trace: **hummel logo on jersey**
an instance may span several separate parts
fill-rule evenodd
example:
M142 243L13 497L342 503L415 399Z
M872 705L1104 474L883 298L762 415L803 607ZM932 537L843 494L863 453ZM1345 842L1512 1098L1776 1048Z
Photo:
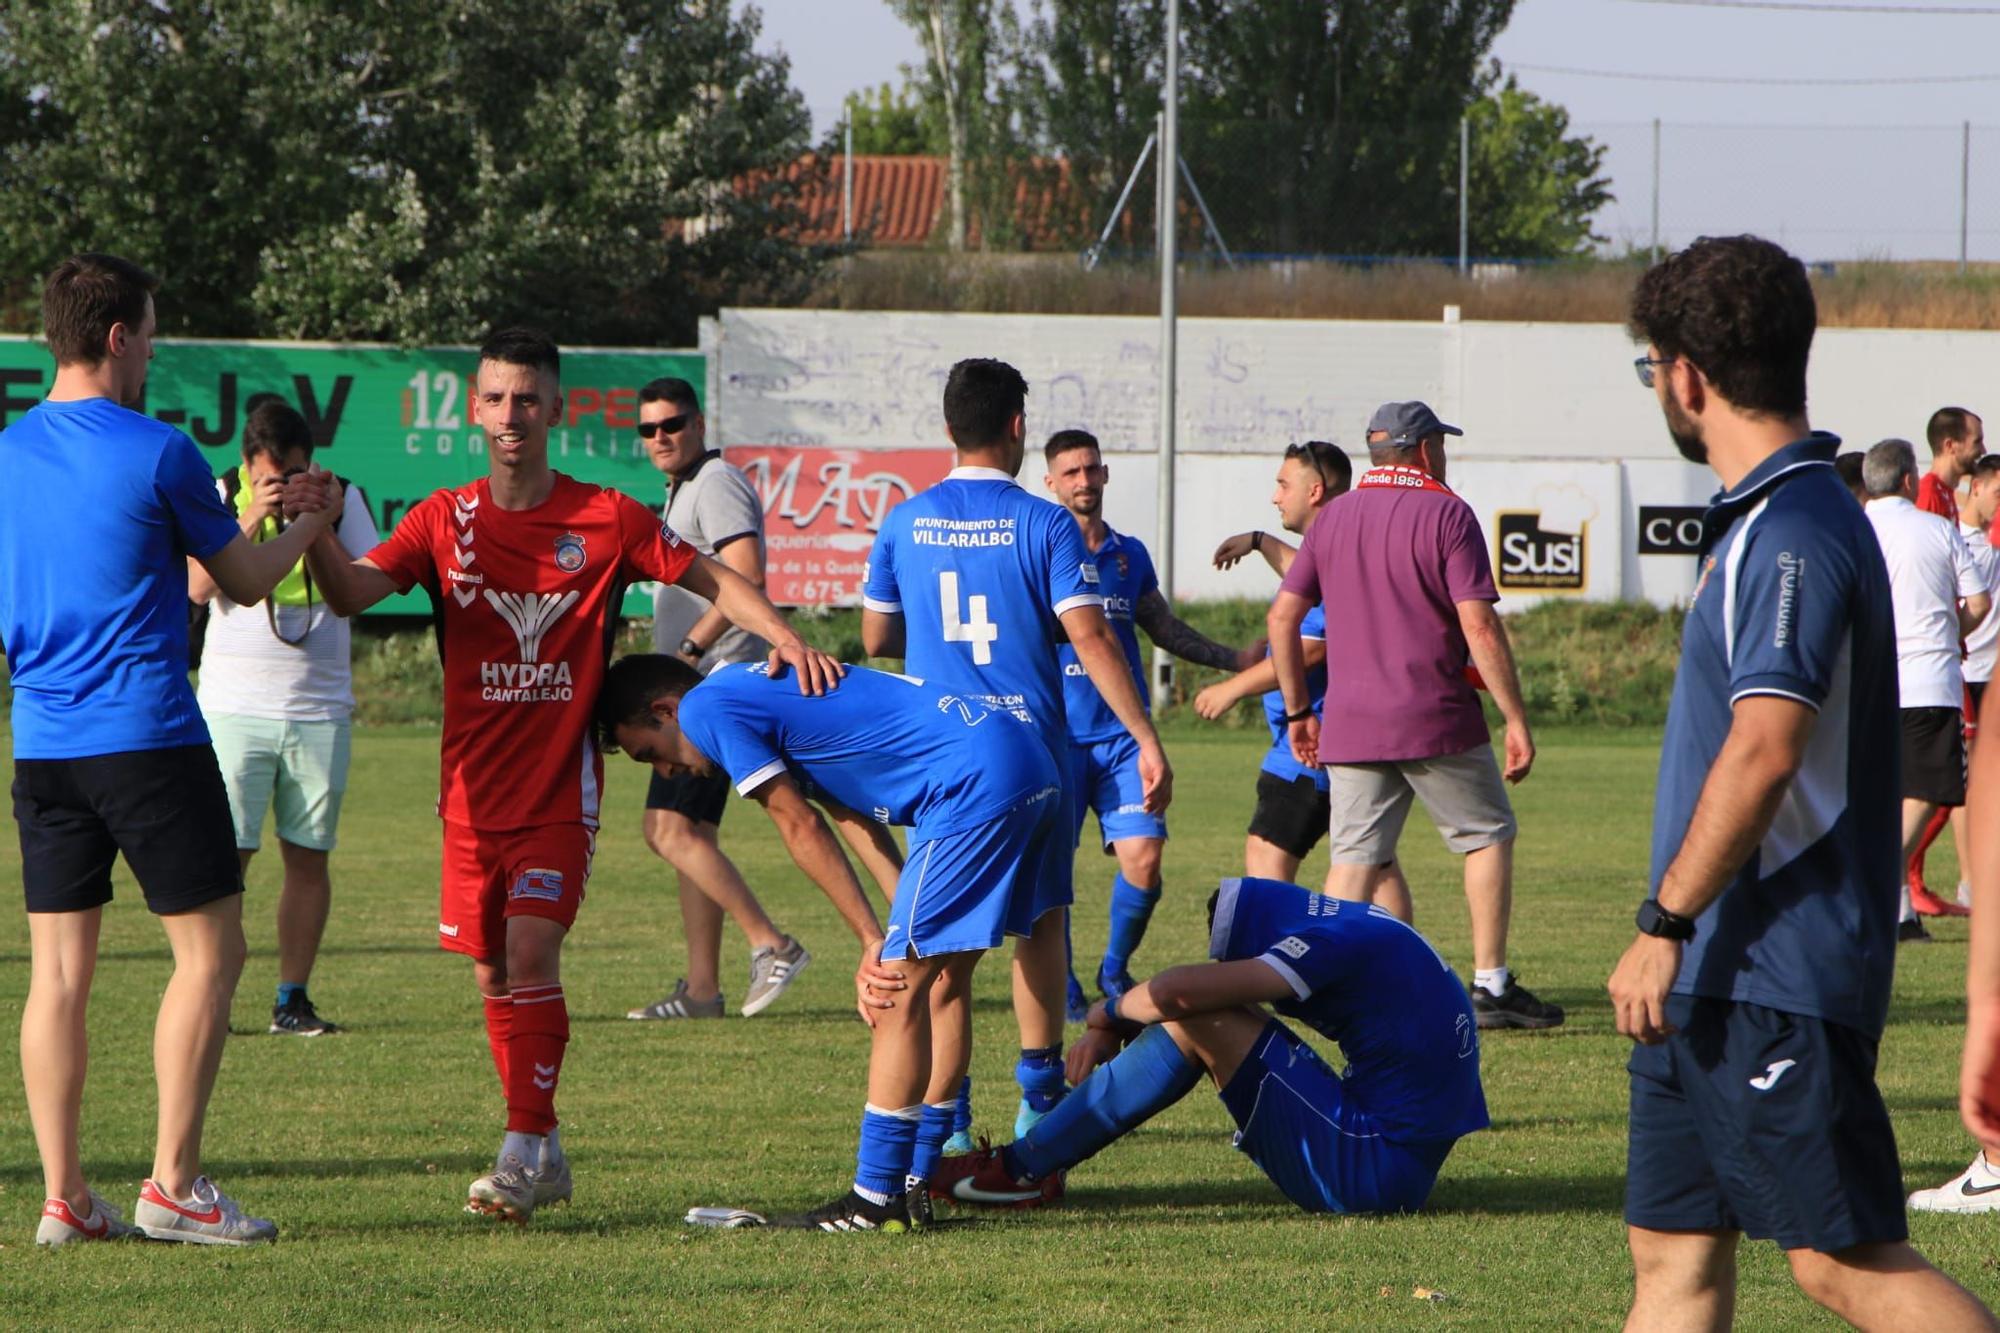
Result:
M580 591L573 589L561 594L516 593L499 592L489 589L484 592L485 598L511 627L517 636L522 664L532 664L538 661L541 642L548 629L580 599Z
M1294 936L1289 936L1276 942L1272 947L1295 960L1304 957L1309 951L1311 946L1306 942Z
M539 1062L534 1062L534 1074L533 1081L536 1087L545 1091L553 1089L556 1085L556 1075L557 1071L555 1065L545 1065Z
M1785 1059L1770 1064L1763 1075L1748 1079L1749 1086L1760 1091L1769 1091L1786 1072L1798 1062L1792 1059Z

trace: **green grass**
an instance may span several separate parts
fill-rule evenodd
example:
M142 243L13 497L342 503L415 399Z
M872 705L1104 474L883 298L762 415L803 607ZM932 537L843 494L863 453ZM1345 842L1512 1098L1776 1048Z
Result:
M671 884L637 838L642 771L614 759L596 874L566 957L574 1031L560 1099L577 1176L577 1203L517 1231L460 1214L464 1187L496 1147L501 1113L466 962L435 950L435 734L412 729L361 732L336 868L338 897L314 994L352 1033L311 1042L262 1036L270 1001L275 858L254 865L247 904L252 950L209 1127L207 1160L226 1189L283 1228L277 1247L235 1253L140 1245L34 1251L41 1180L17 1082L0 1078L0 1324L281 1327L618 1325L792 1326L892 1319L931 1325L1604 1328L1620 1320L1631 1289L1620 1215L1627 1044L1615 1035L1601 989L1644 883L1656 735L1632 729L1548 731L1535 775L1517 793L1523 829L1511 960L1533 988L1571 1008L1565 1030L1489 1037L1483 1063L1495 1128L1458 1146L1425 1215L1335 1220L1296 1213L1229 1144L1230 1121L1205 1088L1074 1174L1068 1207L910 1238L693 1232L679 1223L690 1204L808 1207L845 1187L861 1099L866 1033L849 1011L851 944L751 805L734 803L724 839L779 920L807 940L818 956L793 993L760 1018L683 1027L626 1023L625 1008L655 997L682 968ZM169 967L160 933L122 877L98 972L83 1140L92 1181L129 1210L151 1152L150 1022ZM1880 1069L1910 1183L1933 1184L1962 1168L1969 1149L1954 1110L1966 929L1940 926L1937 945L1904 950ZM1153 966L1202 956L1201 903L1214 879L1237 868L1258 744L1252 733L1175 725L1168 740L1179 771L1165 905L1139 958ZM1002 965L980 970L975 1063L981 1129L1006 1137L1014 1044ZM1419 818L1403 844L1422 927L1462 967L1469 947L1454 866ZM1916 1217L1912 1226L1924 1251L1991 1302L2000 1298L1990 1220ZM1830 1327L1791 1286L1774 1248L1751 1244L1743 1251L1742 1328ZM0 1013L17 1013L28 980L25 922L0 913ZM1100 947L1109 864L1093 850L1080 857L1079 951ZM739 999L744 957L732 931L725 982ZM18 861L8 856L0 881L18 893ZM1419 1285L1447 1294L1436 1305L1412 1298ZM1948 851L1933 873L1950 883Z

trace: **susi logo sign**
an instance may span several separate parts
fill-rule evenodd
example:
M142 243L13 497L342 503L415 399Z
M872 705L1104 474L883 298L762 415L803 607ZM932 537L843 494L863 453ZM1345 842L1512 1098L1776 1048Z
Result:
M1581 523L1575 533L1550 532L1543 529L1541 511L1501 511L1497 516L1497 542L1496 581L1500 589L1539 592L1579 592L1586 586L1588 523Z

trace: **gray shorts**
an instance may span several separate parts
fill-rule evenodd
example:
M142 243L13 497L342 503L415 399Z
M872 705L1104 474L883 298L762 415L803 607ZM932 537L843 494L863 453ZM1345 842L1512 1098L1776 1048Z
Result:
M1517 826L1493 750L1486 744L1462 753L1425 759L1365 764L1328 764L1329 846L1332 862L1378 865L1393 858L1413 796L1421 800L1451 852L1465 854L1514 839Z

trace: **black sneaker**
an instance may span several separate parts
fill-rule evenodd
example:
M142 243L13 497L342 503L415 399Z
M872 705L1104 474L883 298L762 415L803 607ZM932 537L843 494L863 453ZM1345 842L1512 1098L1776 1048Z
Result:
M1935 938L1919 917L1914 917L1899 922L1897 929L1897 943L1918 943L1933 942Z
M867 1232L901 1233L914 1230L903 1196L894 1197L886 1204L875 1204L851 1190L842 1197L807 1213L773 1218L769 1225L780 1228L813 1229L831 1232Z
M1519 984L1518 980L1511 978L1506 988L1497 998L1476 984L1470 988L1476 1024L1481 1030L1506 1028L1545 1029L1563 1025L1566 1014L1561 1006L1543 1001Z
M303 992L294 994L288 1002L274 1007L269 1032L273 1034L295 1035L311 1037L341 1032L340 1026L319 1016L311 1002Z
M921 1231L931 1226L934 1220L929 1180L907 1177L903 1200L911 1231Z

